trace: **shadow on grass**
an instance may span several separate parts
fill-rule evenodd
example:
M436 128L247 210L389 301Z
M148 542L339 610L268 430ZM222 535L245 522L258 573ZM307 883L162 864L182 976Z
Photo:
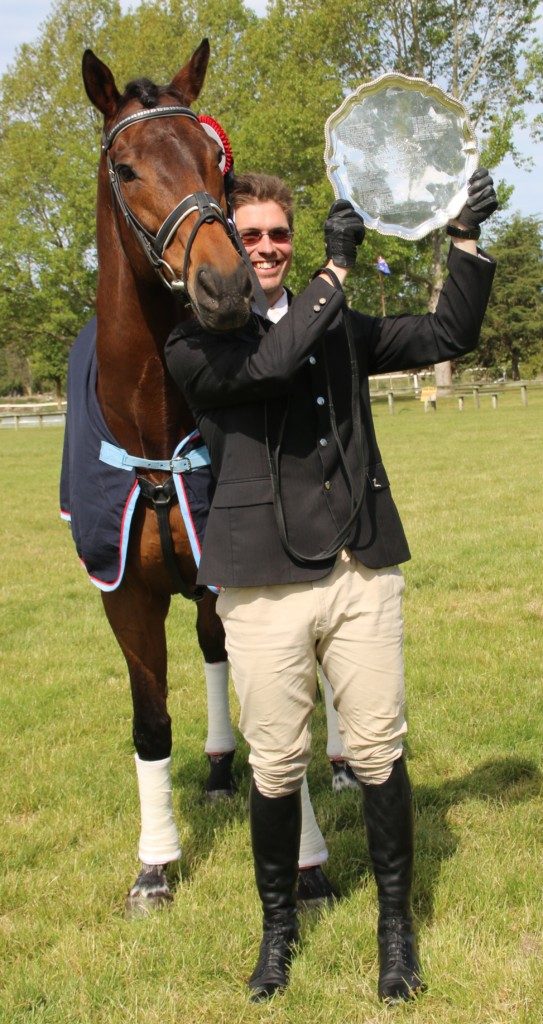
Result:
M476 800L495 805L497 814L501 808L529 800L541 792L543 777L535 762L515 757L503 757L483 762L466 775L430 785L419 784L414 786L415 826L415 872L414 905L418 919L432 919L434 898L443 862L454 856L459 842L457 831L449 823L450 810L464 802ZM319 756L312 764L308 773L310 789L317 819L327 842L330 855L327 872L344 898L369 885L373 888L372 872L363 828L360 796L351 790L337 794L331 793L329 768L324 759ZM317 745L321 745L322 737L317 735ZM317 734L323 732L319 722Z
M539 769L533 761L511 757L483 762L462 778L451 779L433 786L417 785L414 789L414 797L416 820L416 878L414 900L417 916L424 919L432 919L434 894L438 881L442 862L453 856L458 846L458 838L448 821L448 811L466 801L477 800L495 805L497 811L505 805L521 803L541 793L543 778Z
M543 782L543 776L534 762L513 757L507 757L481 763L464 777L451 779L433 786L420 784L414 786L415 828L415 867L414 908L418 919L432 919L435 891L439 881L442 863L455 855L459 842L457 833L448 821L450 810L466 801L477 800L495 805L497 812L505 806L524 802L540 794ZM312 791L318 820L326 837L330 853L330 875L344 897L369 884L373 886L371 866L362 825L361 800L353 791L336 796L324 794L320 772Z
M496 808L524 802L541 792L543 777L535 762L513 757L506 757L481 763L465 776L430 785L414 785L415 829L415 869L414 908L418 919L432 919L435 890L439 881L442 863L453 856L458 846L458 837L448 820L450 810L466 801L477 800L495 804ZM336 793L331 791L331 775L327 759L319 756L307 773L316 816L327 843L330 855L327 872L344 899L362 887L374 884L363 828L360 795L352 790ZM248 825L248 797L251 774L245 744L241 743L236 754L235 769L239 790L234 799L219 803L207 803L204 794L207 766L205 757L188 756L175 779L181 815L189 829L184 844L182 875L187 881L197 872L199 864L208 858L220 832L235 822Z
M248 760L248 749L239 736L234 765L234 774L238 790L236 797L216 802L207 801L205 787L208 774L208 762L205 755L187 754L174 778L174 790L177 794L180 821L184 822L182 848L183 846L182 874L185 881L190 881L198 869L198 865L209 857L221 831L236 823L246 823L248 829L248 800L251 772Z

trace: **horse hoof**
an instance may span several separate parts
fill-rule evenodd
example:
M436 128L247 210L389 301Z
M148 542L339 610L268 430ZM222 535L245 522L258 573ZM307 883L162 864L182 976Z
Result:
M333 886L320 866L300 869L298 876L297 893L297 904L299 910L308 910L321 909L333 906L339 898L339 894Z
M231 751L223 753L207 755L209 763L209 775L207 780L205 789L206 793L206 799L211 802L218 802L230 799L236 794L237 788L232 771L232 767L235 751Z
M143 865L135 883L126 897L125 908L125 917L130 920L148 916L157 910L169 905L174 901L166 873L165 866L161 865Z
M225 802L230 800L235 796L235 791L231 790L215 790L206 792L206 800L211 803L216 803Z
M331 761L332 773L332 790L335 792L340 792L346 789L360 789L360 784L348 762L342 759L336 759Z

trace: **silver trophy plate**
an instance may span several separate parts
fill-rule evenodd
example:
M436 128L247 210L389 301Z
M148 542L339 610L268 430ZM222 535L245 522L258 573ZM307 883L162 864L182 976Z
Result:
M466 200L468 180L478 166L478 155L474 133L463 105L423 79L413 78L397 73L389 73L358 87L327 120L325 127L325 161L327 173L337 198L348 199L363 217L367 227L383 234L414 241L445 225L449 219L457 216Z

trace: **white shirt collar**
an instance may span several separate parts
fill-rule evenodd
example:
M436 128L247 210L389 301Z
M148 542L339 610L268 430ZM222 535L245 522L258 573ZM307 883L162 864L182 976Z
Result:
M281 294L277 301L273 305L268 308L267 317L271 322L276 323L288 312L288 298L286 290L284 288ZM257 313L261 312L257 308L253 303L253 311Z

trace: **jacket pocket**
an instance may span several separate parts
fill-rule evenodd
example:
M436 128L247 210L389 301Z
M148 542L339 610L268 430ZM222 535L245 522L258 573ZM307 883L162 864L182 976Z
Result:
M224 508L241 507L271 503L273 499L271 481L269 477L260 478L218 482L213 503L214 508Z
M370 466L367 471L367 477L371 490L377 492L390 487L388 477L385 469L382 463L377 463Z

